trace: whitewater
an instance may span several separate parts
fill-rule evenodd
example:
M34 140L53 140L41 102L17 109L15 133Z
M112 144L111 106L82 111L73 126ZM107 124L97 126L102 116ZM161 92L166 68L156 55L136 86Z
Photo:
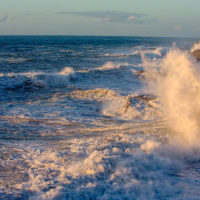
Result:
M104 200L108 199L119 200L127 199L148 200L174 200L199 199L200 195L200 100L200 65L190 53L199 47L195 38L121 37L44 36L0 36L0 199L58 200L63 199L82 200L93 199Z

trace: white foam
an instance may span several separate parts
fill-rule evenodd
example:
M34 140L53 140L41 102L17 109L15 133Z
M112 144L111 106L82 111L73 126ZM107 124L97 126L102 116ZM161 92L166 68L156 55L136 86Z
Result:
M105 103L104 102L102 113L107 116L114 117L121 119L128 120L132 120L140 116L141 114L141 112L134 107L131 106L129 98L125 98L122 97L118 98L114 98L111 100Z
M143 134L144 128L144 124L134 124L131 128L126 126L122 127L119 126L104 133L102 132L100 137L81 137L64 140L37 144L37 142L27 142L19 144L10 143L9 145L4 144L1 150L1 172L7 175L3 177L9 177L7 181L3 180L0 188L0 192L6 192L22 198L24 195L30 199L98 199L109 199L113 198L124 199L161 199L167 196L172 199L180 197L184 192L178 183L183 183L183 187L187 189L187 183L177 174L181 173L183 162L186 156L177 157L172 150L165 148L161 152L163 145L162 141L157 141L161 135L155 135L147 134ZM146 127L148 134L153 125L153 123ZM130 132L128 134L128 128L130 128ZM14 174L12 169L15 169Z
M115 64L111 62L107 62L107 63L100 67L96 68L96 70L103 70L101 71L105 70L108 70L115 69L120 67L120 64L115 65Z
M124 54L126 53L105 53L104 55L108 57L127 57L131 55L130 53Z
M15 73L13 73L1 74L0 79L0 88L3 89L39 89L41 88L59 86L68 84L70 77L73 77L75 73L73 69L69 67L66 67L61 71L57 73L52 74L54 73L35 72Z
M103 65L103 66L95 68L95 70L103 71L107 70L118 69L123 66L128 66L128 63L126 62L122 63L118 63L108 62Z
M119 95L113 91L108 89L100 88L95 88L97 89L85 90L75 90L69 93L70 97L80 99L94 100L101 101L106 101L114 99L112 98L117 98L121 96Z
M114 193L118 194L123 199L119 190L120 186L125 193L128 199L132 197L139 197L141 194L147 197L148 193L144 191L147 189L155 194L156 192L148 181L143 177L146 177L156 184L160 184L163 177L166 179L165 186L167 187L163 187L163 192L169 192L165 188L170 186L171 179L164 175L165 171L170 170L171 163L165 164L169 160L155 156L152 158L145 153L141 152L136 153L138 144L142 145L144 141L142 139L138 140L125 134L120 134L116 135L111 135L99 138L77 139L72 139L68 141L68 145L64 143L59 145L59 143L52 149L41 148L37 145L33 146L19 145L15 151L18 152L18 156L11 155L3 165L7 165L7 168L11 168L17 163L19 158L25 162L25 165L16 166L15 173L20 172L20 170L28 176L28 180L24 181L13 179L12 192L23 191L29 192L29 199L55 199L67 195L73 199L74 195L78 198L82 198L87 191L88 193L88 199L91 197L98 196L103 199L105 194L109 198L113 196ZM98 191L99 186L102 189L108 188L109 190L102 193ZM134 189L137 184L142 185L137 189L137 194ZM129 194L129 188L133 191ZM24 168L27 164L29 168ZM121 185L121 180L125 184ZM102 179L103 184L100 183ZM14 151L13 147L10 148Z
M160 56L162 56L163 47L158 47L154 49L144 49L136 50L132 52L132 55L135 55L143 53L144 54L152 54Z
M31 60L31 58L22 58L24 57L18 58L12 57L8 59L7 58L5 59L1 58L0 61L1 62L15 63L21 63Z
M180 145L186 148L194 147L195 146L199 146L200 126L199 120L200 112L200 78L199 80L200 75L197 69L199 67L187 53L177 49L171 49L163 59L150 60L143 56L143 66L144 64L146 78L149 84L151 91L153 90L159 98L161 103L162 109L168 121L168 125L171 131L169 139L175 145Z
M75 73L73 68L69 67L66 67L58 73L61 75L65 75L65 76L70 74L74 74Z
M159 143L152 140L148 140L148 141L141 145L141 149L145 152L150 153L154 150L159 147Z

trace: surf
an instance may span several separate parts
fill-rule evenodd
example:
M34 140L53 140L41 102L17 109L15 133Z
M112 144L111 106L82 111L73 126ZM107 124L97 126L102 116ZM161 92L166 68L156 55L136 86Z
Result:
M148 86L149 91L154 93L159 99L162 111L167 121L167 125L169 129L169 140L171 144L180 146L186 148L199 147L200 127L199 119L200 115L200 79L199 64L191 56L187 51L182 51L176 48L171 48L167 53L164 58L160 59L154 59L154 60L146 58L144 54L142 55L143 65L145 73L144 74L146 82Z

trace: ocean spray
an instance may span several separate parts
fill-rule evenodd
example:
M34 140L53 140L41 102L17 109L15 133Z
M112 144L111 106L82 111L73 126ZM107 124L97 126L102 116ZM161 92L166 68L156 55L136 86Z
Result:
M173 47L166 55L163 59L155 59L151 60L142 55L144 70L145 68L145 77L147 81L149 88L157 95L160 100L161 108L166 119L169 130L169 142L174 145L178 145L186 148L197 147L200 145L199 141L200 129L200 75L198 70L199 64L195 62L193 58L187 53Z

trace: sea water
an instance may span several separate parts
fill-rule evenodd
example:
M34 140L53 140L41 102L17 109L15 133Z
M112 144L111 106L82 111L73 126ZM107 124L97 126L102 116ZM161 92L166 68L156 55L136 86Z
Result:
M96 199L136 199L140 200L159 199L200 199L200 122L200 66L190 54L191 50L195 49L198 45L193 45L197 39L185 38L133 37L39 36L0 36L0 199L28 199L32 200L49 199L75 199L79 200Z

